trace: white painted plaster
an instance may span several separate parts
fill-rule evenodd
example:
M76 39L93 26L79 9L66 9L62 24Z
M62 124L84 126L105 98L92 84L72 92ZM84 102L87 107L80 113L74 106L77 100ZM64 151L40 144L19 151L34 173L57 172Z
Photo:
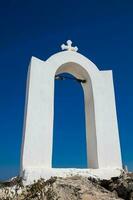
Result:
M65 72L67 72L73 75L77 78L86 79L87 83L82 83L84 94L85 107L86 125L87 152L88 156L89 168L96 169L108 169L112 175L112 169L115 175L115 169L121 169L122 167L120 147L118 130L116 113L114 91L112 73L112 71L99 71L95 64L93 64L90 60L78 53L73 51L63 51L51 56L48 60L44 61L38 59L32 56L28 74L26 102L24 125L23 142L22 146L21 165L21 175L24 170L28 181L40 176L45 178L48 170L51 174L57 170L52 169L52 154L53 132L54 102L54 83L55 75Z
M123 170L116 168L111 168L93 169L86 169L68 168L64 169L58 168L53 168L49 169L45 168L40 168L38 174L38 168L28 168L23 174L24 181L23 182L25 185L33 183L34 180L37 180L43 177L46 180L52 177L64 177L62 178L73 176L79 176L90 177L98 179L105 179L107 180L111 178L112 177L116 177L120 176L123 172Z

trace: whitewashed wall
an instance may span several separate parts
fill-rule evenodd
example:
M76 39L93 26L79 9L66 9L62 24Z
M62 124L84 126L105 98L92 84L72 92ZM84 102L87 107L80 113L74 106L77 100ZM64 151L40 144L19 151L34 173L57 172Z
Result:
M88 80L87 82L82 84L84 92L85 105L86 125L87 151L88 155L89 167L97 169L108 168L112 169L115 168L122 168L120 147L118 130L116 113L114 91L112 73L112 71L99 71L97 67L88 59L77 52L69 51L63 51L52 56L46 61L42 61L34 57L32 57L29 69L27 85L27 93L25 113L23 139L21 161L21 174L24 170L28 175L28 171L36 171L37 174L42 176L42 172L52 168L52 154L53 132L54 104L54 83L55 75L64 72L72 73L75 77Z

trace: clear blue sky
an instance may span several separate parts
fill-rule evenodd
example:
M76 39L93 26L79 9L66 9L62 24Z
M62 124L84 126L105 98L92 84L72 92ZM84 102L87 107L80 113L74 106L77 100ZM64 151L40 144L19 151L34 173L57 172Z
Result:
M60 45L70 38L79 48L79 52L87 57L97 65L99 69L104 70L109 69L113 70L117 109L120 137L122 153L123 163L128 165L129 169L133 171L133 78L133 1L115 0L107 1L103 0L83 1L58 0L56 1L32 0L24 1L10 0L0 1L0 89L1 93L0 102L0 134L1 138L0 143L0 178L7 178L17 174L19 170L19 161L22 136L22 132L24 108L26 80L28 65L32 55L44 60L56 52L60 51ZM55 100L55 114L54 137L55 137L53 166L69 166L73 165L82 167L86 166L84 132L84 124L83 99L82 88L75 82L66 81L56 83ZM73 138L77 133L77 139L76 143L69 144L68 155L65 150L67 143L69 137ZM79 125L78 129L71 127L72 122ZM68 120L68 125L67 127L64 120ZM76 103L73 102L76 98Z

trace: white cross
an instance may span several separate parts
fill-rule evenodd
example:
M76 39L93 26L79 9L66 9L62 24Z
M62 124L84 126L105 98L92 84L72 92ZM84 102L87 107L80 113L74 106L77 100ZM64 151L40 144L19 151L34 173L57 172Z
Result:
M69 40L66 42L67 44L68 45L62 44L61 47L62 50L73 51L77 52L78 51L78 47L76 47L78 46L72 47L72 42L73 41Z

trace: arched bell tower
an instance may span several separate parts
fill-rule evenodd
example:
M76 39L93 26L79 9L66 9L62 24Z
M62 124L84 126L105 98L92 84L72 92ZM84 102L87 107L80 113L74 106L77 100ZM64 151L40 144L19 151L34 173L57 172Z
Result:
M23 139L21 161L21 173L24 172L26 179L33 180L38 177L46 178L48 176L56 175L59 170L52 168L52 153L53 131L54 103L54 82L55 76L61 73L67 72L73 75L77 78L87 80L81 85L83 86L85 106L86 135L87 141L87 153L89 153L88 161L91 169L111 169L122 168L120 146L117 121L115 104L114 89L113 84L112 71L99 71L95 64L85 57L77 52L78 48L76 47L72 47L72 42L67 40L67 45L62 44L63 51L55 54L45 61L40 60L34 57L32 57L28 72L27 85L27 90L24 123ZM65 168L61 171L65 174Z

